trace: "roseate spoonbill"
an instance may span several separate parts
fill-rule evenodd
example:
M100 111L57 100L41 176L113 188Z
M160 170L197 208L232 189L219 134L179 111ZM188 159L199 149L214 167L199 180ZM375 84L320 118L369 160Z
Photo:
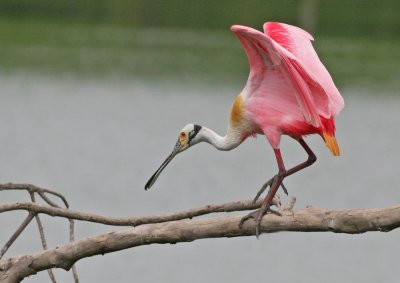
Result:
M171 154L149 180L145 186L146 191L152 186L162 171L173 158L177 154L200 142L206 142L211 144L219 150L230 150L238 146L248 137L258 134L266 136L274 151L278 166L278 173L266 183L256 195L255 201L266 188L270 188L261 208L243 217L240 226L249 218L253 218L256 225L256 234L258 238L261 219L268 209L276 193L284 178L311 165L316 161L316 157L302 137L311 134L316 134L320 135L334 156L340 155L340 150L335 137L335 127L334 118L344 106L344 102L329 73L319 59L311 43L313 37L308 33L300 28L286 24L274 22L268 22L263 25L264 33L245 26L235 25L230 28L239 40L247 55L250 67L250 72L248 80L244 88L234 101L231 110L227 133L223 138L210 129L199 125L188 124L180 131L178 140ZM308 155L308 159L302 163L289 169L285 168L280 149L280 139L283 134L289 136L298 141Z

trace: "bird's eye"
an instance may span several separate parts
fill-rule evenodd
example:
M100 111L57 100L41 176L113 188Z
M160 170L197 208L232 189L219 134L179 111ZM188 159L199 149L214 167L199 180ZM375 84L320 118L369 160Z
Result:
M186 137L186 133L185 132L181 132L180 135L181 138L185 138Z

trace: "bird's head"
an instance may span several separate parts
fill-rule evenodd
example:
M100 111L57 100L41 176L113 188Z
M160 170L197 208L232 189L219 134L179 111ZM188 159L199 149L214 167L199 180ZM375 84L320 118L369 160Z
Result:
M165 168L169 163L177 154L182 152L201 141L201 134L199 134L202 128L201 126L193 124L188 124L179 132L179 136L177 141L172 152L156 171L145 185L145 190L148 190L154 184L158 177Z
M199 133L202 128L200 125L191 124L187 124L179 133L178 141L177 142L175 146L176 149L177 145L179 147L179 151L177 153L183 152L191 146L196 144L201 141Z

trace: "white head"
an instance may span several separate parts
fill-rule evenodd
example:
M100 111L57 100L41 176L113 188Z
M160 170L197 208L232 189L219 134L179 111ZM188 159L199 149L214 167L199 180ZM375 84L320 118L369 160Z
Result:
M161 173L168 164L173 158L173 157L189 148L189 147L202 141L200 132L202 128L201 126L193 124L188 124L180 131L178 139L172 152L167 158L161 165L158 170L154 173L145 186L145 190L149 189L155 182Z
M202 128L201 126L193 124L187 124L180 132L179 136L178 141L181 147L178 153L182 152L191 146L201 141L200 139L200 135L198 135L198 134Z

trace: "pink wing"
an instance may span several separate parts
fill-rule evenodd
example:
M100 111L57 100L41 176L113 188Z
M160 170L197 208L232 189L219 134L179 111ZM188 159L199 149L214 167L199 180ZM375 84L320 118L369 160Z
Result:
M268 22L264 24L264 30L265 34L275 41L295 56L303 65L313 77L317 79L319 84L321 85L328 96L329 96L331 104L331 114L334 115L338 114L344 106L344 101L327 70L320 60L311 43L314 39L309 33L297 27L291 25L273 22Z
M302 114L307 122L316 127L321 126L320 115L327 118L338 113L343 106L343 100L336 88L329 74L318 58L310 42L312 38L307 32L292 26L275 23L266 23L264 26L266 34L248 27L236 25L231 28L242 44L248 56L250 67L250 73L246 88L249 96L268 96L270 102L277 108L281 107L283 111L292 111L295 116L296 109L300 108Z

